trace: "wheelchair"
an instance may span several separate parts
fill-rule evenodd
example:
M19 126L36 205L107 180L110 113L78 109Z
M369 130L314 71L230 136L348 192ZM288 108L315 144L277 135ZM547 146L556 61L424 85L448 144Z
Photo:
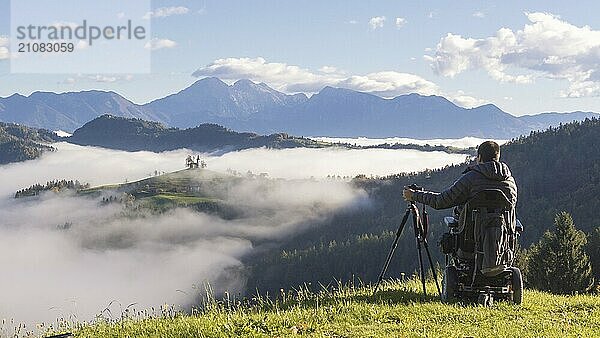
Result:
M502 191L497 189L487 189L478 193L469 200L459 212L456 208L453 216L445 217L444 221L449 228L449 232L443 235L440 243L442 251L445 255L445 268L442 283L442 301L449 302L456 300L465 301L475 301L485 306L491 306L495 300L503 300L510 301L516 304L521 304L523 295L523 280L520 270L513 266L518 240L523 228L521 222L517 220L513 205Z

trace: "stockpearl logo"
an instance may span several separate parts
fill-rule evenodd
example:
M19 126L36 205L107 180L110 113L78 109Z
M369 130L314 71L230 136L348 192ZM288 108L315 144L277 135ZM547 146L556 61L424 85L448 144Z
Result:
M107 0L86 2L84 7L80 1L68 0L57 2L51 2L43 0L11 0L11 36L10 40L11 62L11 73L53 73L76 74L120 74L149 73L151 69L151 51L148 47L151 43L151 21L147 14L151 9L149 0L133 0L125 1Z

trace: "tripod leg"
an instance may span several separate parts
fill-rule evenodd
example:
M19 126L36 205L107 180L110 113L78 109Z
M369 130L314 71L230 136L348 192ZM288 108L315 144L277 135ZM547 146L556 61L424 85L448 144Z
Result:
M424 295L425 296L427 295L426 291L425 274L422 257L421 246L420 241L418 237L416 237L416 241L417 245L419 262L419 268L420 276L422 284Z
M424 237L423 242L424 246L427 254L431 270L435 281L436 287L441 298L441 291L438 280L437 273L435 270L429 249L427 240Z
M378 290L380 284L383 279L383 278L392 258L394 252L397 246L397 241L398 243L399 236L397 236L393 243L389 253L388 254L386 261L379 276L373 294L374 296Z
M419 262L419 268L420 276L422 284L424 296L426 296L426 289L425 274L422 257L421 243L422 233L422 225L421 220L419 217L419 212L417 206L412 201L410 205L410 210L412 211L413 217L413 230L416 242L418 254Z
M374 290L373 295L375 295L378 290L380 284L387 270L392 258L400 237L409 215L411 211L410 208L407 208L406 212L401 222L397 232L396 237L392 245L380 274Z

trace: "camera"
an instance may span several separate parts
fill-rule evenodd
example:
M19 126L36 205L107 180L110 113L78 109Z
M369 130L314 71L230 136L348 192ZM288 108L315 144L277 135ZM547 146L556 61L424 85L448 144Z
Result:
M439 243L438 243L443 254L450 254L455 253L458 249L458 235L453 233L443 233Z

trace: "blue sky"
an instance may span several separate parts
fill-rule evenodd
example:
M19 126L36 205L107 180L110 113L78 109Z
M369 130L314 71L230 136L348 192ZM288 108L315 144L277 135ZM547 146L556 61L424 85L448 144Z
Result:
M326 84L370 92L387 97L413 92L442 95L463 106L492 103L515 115L529 114L547 111L600 111L600 21L597 17L600 7L597 2L506 1L502 3L466 1L237 1L195 0L153 1L152 35L157 45L152 52L152 72L148 74L68 74L34 75L10 74L10 56L2 57L2 39L10 38L9 16L10 4L8 0L0 0L0 97L16 93L27 94L39 90L60 92L93 89L113 90L140 104L180 90L204 76L218 76L230 82L242 77L266 83L281 91L313 93Z

